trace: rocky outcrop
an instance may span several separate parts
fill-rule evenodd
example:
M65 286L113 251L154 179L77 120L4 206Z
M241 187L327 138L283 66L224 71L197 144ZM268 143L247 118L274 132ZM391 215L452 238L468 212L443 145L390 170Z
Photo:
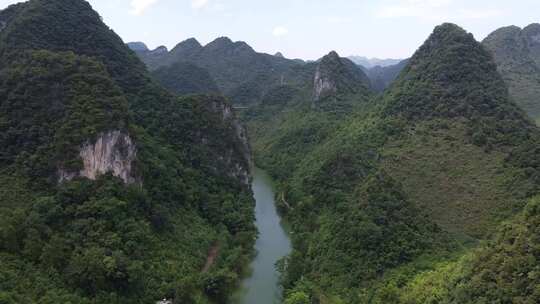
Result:
M0 33L7 25L7 23L3 21L0 21Z
M94 181L100 175L110 173L121 179L127 184L135 183L138 179L134 176L133 163L136 157L136 148L130 136L125 134L117 130L100 134L94 143L87 142L82 146L79 154L83 163L83 168L78 172L71 172L61 169L59 171L59 176L60 182L68 181L76 177L85 177Z
M314 101L318 101L324 97L336 93L337 88L334 82L321 70L320 64L317 68L314 78Z
M229 169L229 176L236 178L244 185L249 186L251 179L251 169L253 165L252 155L246 130L242 123L241 124L234 113L232 106L220 99L216 99L211 102L211 111L220 115L222 120L225 124L229 124L234 131L236 146L229 151L225 151L218 159L223 160Z

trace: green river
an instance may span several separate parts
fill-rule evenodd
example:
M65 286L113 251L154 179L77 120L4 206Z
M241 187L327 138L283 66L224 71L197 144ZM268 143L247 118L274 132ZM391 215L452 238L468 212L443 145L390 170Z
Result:
M291 245L290 240L282 224L275 205L275 195L271 178L262 170L256 168L254 171L252 186L256 203L256 225L259 231L259 235L255 245L257 254L250 266L251 272L249 276L242 281L240 288L233 297L231 303L236 304L270 304L281 303L281 289L278 283L279 275L275 267L276 262L291 252Z

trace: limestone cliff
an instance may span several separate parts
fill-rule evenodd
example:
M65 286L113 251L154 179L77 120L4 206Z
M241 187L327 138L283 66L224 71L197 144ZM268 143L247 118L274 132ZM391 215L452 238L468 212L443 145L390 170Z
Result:
M325 96L334 94L337 90L336 86L332 79L321 70L320 64L317 68L314 78L314 100L317 101L321 99Z
M251 168L253 164L251 150L249 143L246 129L237 118L231 105L225 102L221 99L215 99L210 102L210 110L214 113L219 115L222 122L230 127L234 133L234 145L229 149L223 152L218 158L223 161L228 168L228 174L232 177L236 178L245 185L249 186L251 178Z
M364 91L370 87L370 81L363 71L352 62L345 58L340 58L338 54L334 51L326 55L318 62L313 81L313 101L316 102L340 94L353 94L362 91Z
M88 142L81 147L79 154L83 163L83 168L78 172L71 172L61 169L59 171L60 182L68 181L76 177L85 177L94 180L100 175L110 173L117 177L121 178L125 183L130 184L137 181L134 175L133 168L133 162L136 157L136 147L129 135L124 134L120 131L116 130L100 134L94 143Z

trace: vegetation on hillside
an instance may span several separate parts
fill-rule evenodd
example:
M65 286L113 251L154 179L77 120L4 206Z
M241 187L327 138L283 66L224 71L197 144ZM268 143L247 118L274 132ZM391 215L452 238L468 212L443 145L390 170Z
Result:
M492 54L498 66L498 69L507 85L511 96L517 104L521 106L533 120L540 121L540 53L534 37L540 32L537 24L532 24L524 29L514 26L504 27L497 30L484 39L482 43Z
M353 108L340 116L319 115L312 111L295 111L295 107L288 107L269 123L254 116L246 116L254 128L256 161L277 178L280 190L278 200L293 228L294 252L281 263L288 302L300 301L335 303L393 303L402 298L415 299L401 287L416 283L415 278L425 271L443 271L452 278L463 277L471 262L464 257L483 260L474 248L480 239L488 237L504 219L510 218L525 206L527 199L539 191L539 131L510 99L504 83L490 54L469 34L451 23L439 26L411 59L396 81L382 97L358 103L367 106ZM469 293L456 303L479 302L483 295ZM313 134L314 141L301 142L296 134ZM461 255L465 262L457 269L451 268ZM523 281L527 288L534 288L533 281ZM344 100L359 101L358 97L348 95ZM487 284L489 280L479 277L473 280ZM512 294L507 289L498 296Z
M0 20L7 24L0 34L0 187L0 303L150 303L165 297L181 303L205 303L226 299L251 255L255 234L252 197L249 187L230 173L239 168L248 169L244 139L239 137L234 115L226 114L226 100L217 96L175 97L153 82L142 64L114 33L106 27L87 2L80 0L32 0L0 12ZM102 175L95 180L80 178L60 183L57 174L58 167L82 168L79 147L88 142L93 142L98 134L118 129L133 138L137 151L134 171L140 182L127 185L111 174ZM217 244L220 249L218 257L206 272L202 272L209 250Z
M178 95L199 94L218 94L219 90L213 79L207 71L193 64L179 62L172 65L173 66L162 67L152 72L153 77L164 87L170 91Z
M220 91L228 97L236 105L251 105L259 103L269 88L282 84L289 81L285 74L293 67L303 65L295 61L271 55L256 52L244 42L232 42L229 38L221 37L202 47L193 37L180 43L168 53L151 56L152 51L136 52L151 70L161 67L169 67L179 62L193 64L207 71L214 80ZM183 77L189 78L189 75Z

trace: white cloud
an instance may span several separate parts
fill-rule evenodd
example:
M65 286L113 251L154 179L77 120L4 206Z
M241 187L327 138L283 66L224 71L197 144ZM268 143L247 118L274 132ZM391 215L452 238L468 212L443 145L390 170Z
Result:
M289 31L286 27L282 26L278 26L273 29L272 34L277 37L279 37L287 35L289 32Z
M205 7L208 4L209 0L192 0L191 4L192 8L197 9L201 9Z
M131 4L131 14L137 15L142 15L146 9L147 9L158 2L160 0L132 0L130 6Z

